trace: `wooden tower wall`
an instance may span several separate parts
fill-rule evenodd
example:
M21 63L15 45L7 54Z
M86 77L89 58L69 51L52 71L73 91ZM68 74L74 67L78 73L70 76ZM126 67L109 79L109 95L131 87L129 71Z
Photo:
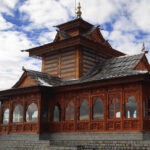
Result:
M43 65L42 71L46 73L53 74L51 75L57 76L64 79L68 79L75 78L75 73L76 69L75 65L76 59L75 53L75 49L66 49L68 50L56 51L58 52L53 52L49 54L44 57L43 58L43 63L42 67Z
M103 59L98 53L90 49L79 47L75 47L73 48L72 48L55 52L52 52L44 56L42 62L42 72L48 73L52 75L57 76L63 79L77 79L84 75L89 71L90 71L95 64L97 62Z

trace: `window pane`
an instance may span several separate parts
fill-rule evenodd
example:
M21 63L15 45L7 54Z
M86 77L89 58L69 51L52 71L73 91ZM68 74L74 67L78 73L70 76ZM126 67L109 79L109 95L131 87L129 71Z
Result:
M74 105L75 104L71 103L71 120L74 120Z
M118 99L116 99L116 118L120 118L121 114L120 109L120 103Z
M97 120L105 118L104 117L104 108L102 100L98 98L95 102L93 106L93 120Z
M53 115L54 113L53 120L55 122L59 122L60 121L61 113L60 105L58 103L56 106L55 104L54 111Z
M82 120L88 120L89 118L89 108L88 104L86 100L84 100L81 105L80 108L80 114L79 119Z
M138 114L138 104L135 99L134 96L132 96L128 98L128 101L125 105L126 118L137 118Z
M67 104L66 107L66 120L69 120L69 104Z
M4 111L3 118L3 124L8 124L9 122L9 109L7 109Z
M23 109L21 105L17 105L14 110L13 113L13 120L14 124L16 122L22 122L23 120Z
M109 107L109 117L112 118L114 117L114 99L112 99L110 104Z
M36 104L32 103L33 104L30 104L26 112L26 121L29 122L34 122L38 120L38 109Z

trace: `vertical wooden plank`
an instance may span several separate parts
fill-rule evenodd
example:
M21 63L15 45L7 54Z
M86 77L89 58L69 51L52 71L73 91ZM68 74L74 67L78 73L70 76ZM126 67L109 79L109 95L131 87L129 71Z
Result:
M83 75L83 67L82 56L82 52L81 47L76 47L75 49L76 55L76 59L75 57L76 61L76 65L74 66L76 66L75 71L76 69L75 73L76 72L75 78L78 79Z
M58 54L58 77L61 77L61 51L59 56Z
M41 71L44 72L45 72L45 57L42 57L42 66Z

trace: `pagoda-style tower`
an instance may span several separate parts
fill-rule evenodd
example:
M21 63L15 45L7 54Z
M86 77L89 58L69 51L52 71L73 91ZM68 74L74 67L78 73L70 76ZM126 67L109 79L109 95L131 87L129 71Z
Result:
M52 75L57 76L64 79L77 79L84 75L85 74L92 68L95 63L99 61L104 59L108 59L113 57L117 57L123 55L122 53L115 50L111 48L110 44L104 39L100 31L100 30L99 26L95 26L85 21L81 18L81 13L80 6L78 6L77 17L73 20L69 22L59 25L55 26L58 28L57 33L53 42L46 45L34 48L28 50L30 56L37 56L42 58L42 72L48 73Z

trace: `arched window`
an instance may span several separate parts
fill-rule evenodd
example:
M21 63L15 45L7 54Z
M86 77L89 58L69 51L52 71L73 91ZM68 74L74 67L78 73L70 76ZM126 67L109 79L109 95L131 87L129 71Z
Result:
M97 120L105 118L104 117L104 108L102 100L99 98L97 99L96 99L95 103L93 105L93 120Z
M59 104L56 104L54 108L53 116L53 120L54 122L58 122L61 121L61 109Z
M82 120L88 120L89 118L89 108L88 104L86 100L83 100L83 101L80 107L80 114L79 119Z
M38 120L38 109L36 104L34 103L33 103L29 105L27 110L26 113L26 121L29 122L34 122Z
M21 105L20 104L16 106L13 111L13 123L18 122L23 122L23 109Z
M126 102L125 107L126 118L137 118L138 116L138 103L136 101L134 96L130 96L128 99L128 102Z
M74 120L74 105L71 101L70 103L66 105L66 120Z
M4 111L3 116L3 124L8 124L9 122L9 109L8 108Z

